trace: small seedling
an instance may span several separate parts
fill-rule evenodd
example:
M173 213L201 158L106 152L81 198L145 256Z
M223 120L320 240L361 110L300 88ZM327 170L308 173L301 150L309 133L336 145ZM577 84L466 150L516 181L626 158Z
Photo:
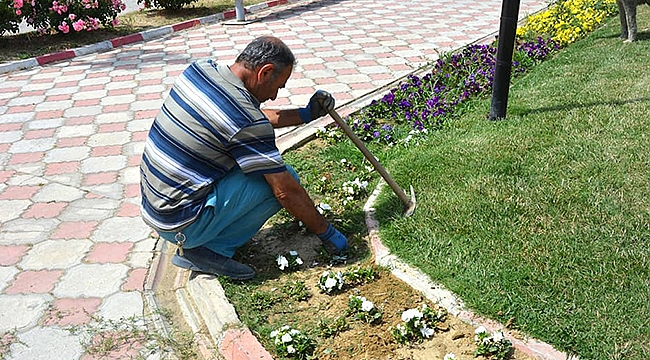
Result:
M282 293L286 295L290 298L295 301L304 301L310 298L312 296L308 290L303 281L290 281L283 284L280 289Z
M320 336L327 338L335 336L340 333L345 331L349 329L349 325L345 317L341 316L333 320L329 319L321 319L318 324Z

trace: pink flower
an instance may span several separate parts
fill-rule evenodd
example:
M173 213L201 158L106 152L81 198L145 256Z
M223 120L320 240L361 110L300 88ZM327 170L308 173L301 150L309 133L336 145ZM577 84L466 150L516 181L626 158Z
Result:
M116 18L112 20L111 23L114 27L115 26L119 24L119 20L120 19Z
M90 17L88 17L85 24L86 26L86 30L88 31L97 30L99 27L99 19Z
M70 29L69 28L69 27L65 21L63 21L57 28L64 33L68 33Z
M14 8L18 9L22 8L24 4L23 5L23 0L14 0Z
M83 20L81 19L80 19L72 24L75 31L80 31L84 29L84 25L85 25Z
M74 20L76 17L76 15L71 13L72 14L68 14L70 15L68 16L71 21L75 21Z
M21 10L16 10L15 12L17 16L20 16L22 14Z

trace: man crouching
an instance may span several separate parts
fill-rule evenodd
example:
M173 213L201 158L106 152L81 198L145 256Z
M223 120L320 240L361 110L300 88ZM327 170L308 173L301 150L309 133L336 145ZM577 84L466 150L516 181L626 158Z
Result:
M303 124L325 115L334 107L334 100L328 92L316 91L305 108L280 110L260 109L261 102L275 99L279 89L284 87L291 74L295 61L293 53L280 39L264 35L252 41L230 66L207 59L194 62L177 79L149 131L141 163L142 214L144 221L155 229L163 239L176 244L178 248L172 260L173 265L192 270L243 280L255 277L254 269L231 259L236 250L247 242L273 214L283 207L319 237L328 251L336 253L347 248L347 239L316 210L313 202L299 182L298 174L284 162L275 144L274 128Z

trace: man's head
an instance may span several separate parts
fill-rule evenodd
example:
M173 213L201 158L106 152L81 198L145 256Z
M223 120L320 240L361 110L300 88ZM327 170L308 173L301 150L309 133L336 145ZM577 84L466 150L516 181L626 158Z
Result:
M247 70L242 79L248 89L261 102L271 99L272 100L276 98L278 90L284 87L290 75L295 63L295 57L289 48L280 39L270 36L261 36L252 41L239 55L236 60L234 66L242 67Z

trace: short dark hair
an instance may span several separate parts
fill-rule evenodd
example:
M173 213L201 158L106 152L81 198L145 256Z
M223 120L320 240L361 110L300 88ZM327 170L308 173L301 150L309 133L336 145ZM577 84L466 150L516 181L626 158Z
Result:
M269 63L275 65L274 76L276 76L289 66L294 66L296 61L294 55L287 45L278 38L271 36L262 36L255 39L247 45L245 49L238 55L235 62L243 64L246 69L254 70Z

